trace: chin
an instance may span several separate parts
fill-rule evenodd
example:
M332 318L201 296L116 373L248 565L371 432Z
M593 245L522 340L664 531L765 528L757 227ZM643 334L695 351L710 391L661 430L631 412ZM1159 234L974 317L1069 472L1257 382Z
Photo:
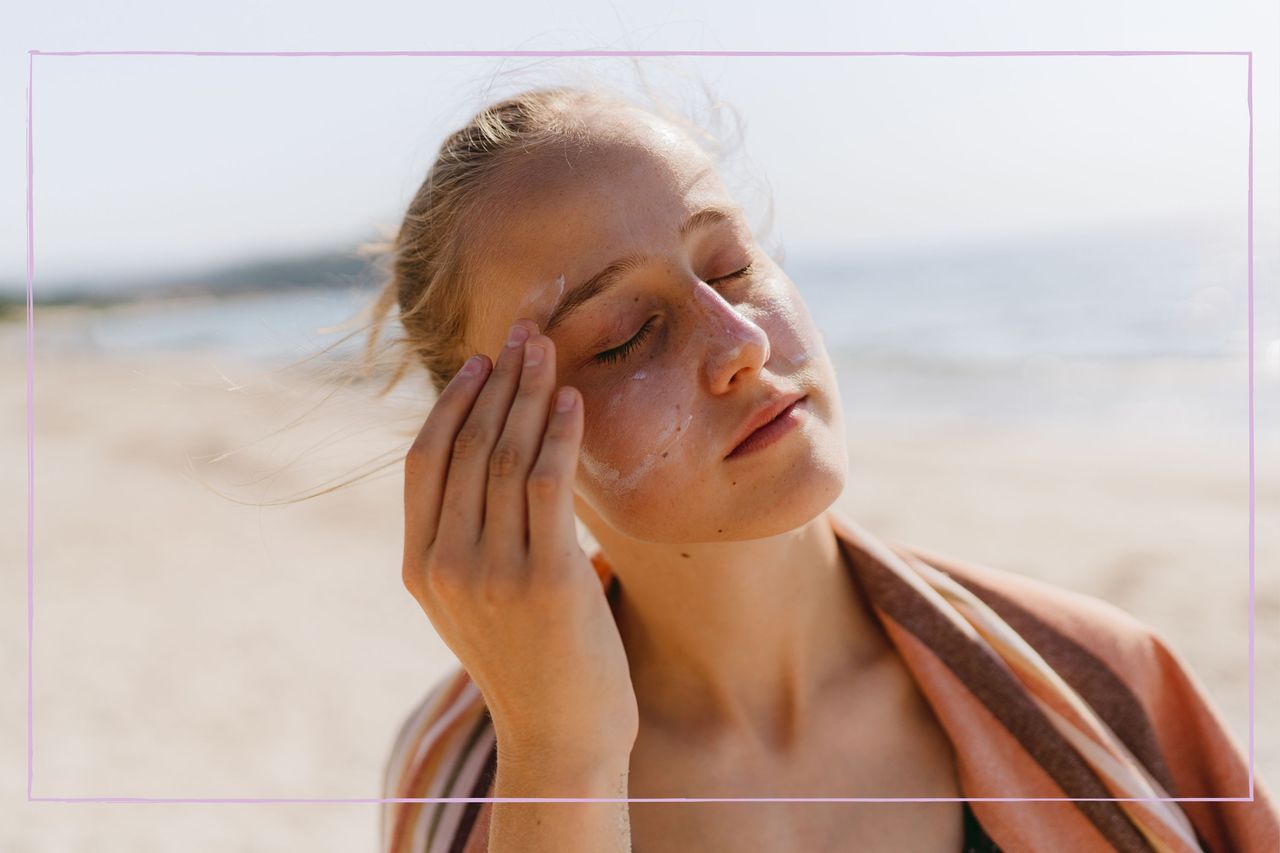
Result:
M692 528L687 538L670 541L728 541L763 538L780 535L804 526L830 508L844 492L847 479L847 463L843 445L837 450L825 446L815 450L802 462L789 467L784 477L773 485L758 483L746 489L731 485L716 498L709 495L704 501L692 497L687 505L707 508L706 512L686 520Z
M716 536L735 539L748 538L760 538L779 535L803 526L830 508L844 492L847 479L847 464L844 453L833 454L824 452L813 457L802 478L772 493L766 488L756 489L751 501L755 506L749 510L743 508L740 501L733 501L740 508L732 527L724 527L724 532Z
M804 526L832 506L844 492L848 475L848 448L836 414L834 429L827 410L817 405L801 434L784 437L787 446L777 445L763 448L735 464L720 459L720 474L665 482L657 491L645 490L623 497L602 493L586 499L578 514L586 510L624 536L639 541L666 544L729 541L776 536Z
M774 536L801 527L828 509L843 494L848 479L849 465L847 440L841 432L838 417L834 429L819 406L813 406L801 433L784 437L781 442L796 442L788 446L777 444L763 448L735 463L725 462L727 474L721 478L719 496L688 497L685 506L708 508L706 514L716 518L706 538L710 541Z
M806 458L806 464L791 466L785 480L772 487L758 484L747 488L704 480L695 488L677 489L678 500L664 499L656 507L650 504L625 506L612 505L604 512L589 511L620 534L637 541L661 544L738 541L779 535L803 526L827 510L843 494L847 475L843 452L829 454L824 446L822 453L815 452Z

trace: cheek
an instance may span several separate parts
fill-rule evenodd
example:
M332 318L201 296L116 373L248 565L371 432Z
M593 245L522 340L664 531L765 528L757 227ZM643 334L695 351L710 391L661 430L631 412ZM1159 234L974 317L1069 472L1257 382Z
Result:
M818 357L824 350L823 336L814 323L803 300L795 292L793 286L788 286L776 278L767 278L762 284L766 297L758 302L760 309L760 322L770 339L771 356L777 358L793 370L801 369Z
M700 435L703 425L694 418L695 388L680 383L674 371L646 365L628 370L624 368L612 384L592 393L586 404L585 434L580 456L582 467L596 489L606 494L629 496L651 484L661 484L664 492L685 471L691 470L698 455L706 453L706 436Z
M697 389L691 382L688 364L698 356L693 340L686 340L681 352L671 354L660 363L641 360L634 367L619 369L612 380L586 391L585 435L579 461L593 488L606 495L631 498L651 487L656 493L669 494L691 481L694 475L719 459L728 437L715 432L712 424L695 416ZM822 339L801 299L784 281L766 279L764 298L757 300L759 323L769 336L772 355L795 370L802 369L823 352Z

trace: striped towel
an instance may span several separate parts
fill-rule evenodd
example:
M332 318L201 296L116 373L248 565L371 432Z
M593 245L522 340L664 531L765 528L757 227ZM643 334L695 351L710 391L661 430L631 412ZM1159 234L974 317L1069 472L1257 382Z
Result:
M1248 761L1194 675L1154 630L1101 601L1010 573L959 561L915 547L884 543L832 508L826 514L854 576L954 747L962 792L987 833L1003 850L1142 851L1280 851L1280 819L1268 791L1255 779L1254 800L1243 802L1159 802L1161 798L1249 797ZM493 728L478 690L461 667L433 687L400 728L383 779L384 798L491 797L497 756ZM385 803L381 828L383 853L475 853L486 850L491 803ZM607 595L619 591L602 553L591 556ZM988 802L987 798L1055 799L1059 802Z

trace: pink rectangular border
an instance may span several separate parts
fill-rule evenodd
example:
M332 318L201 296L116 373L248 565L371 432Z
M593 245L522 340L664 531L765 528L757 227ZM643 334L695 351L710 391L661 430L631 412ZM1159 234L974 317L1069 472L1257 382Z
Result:
M27 801L71 803L206 803L210 804L285 803L314 804L342 803L365 804L400 802L434 803L457 802L1015 802L1075 801L1254 802L1255 714L1255 489L1253 290L1254 277L1253 170L1253 51L713 51L679 50L628 51L590 50L456 51L55 51L29 50L26 153L27 179L26 210L27 238L26 267L27 309L27 591ZM34 321L33 298L34 255L32 111L34 56L120 56L289 57L452 56L485 57L741 56L836 57L840 56L983 57L1074 56L1242 56L1247 58L1248 162L1247 226L1249 457L1249 512L1248 707L1249 797L1077 798L911 798L900 797L846 798L386 798L225 798L33 797L33 689L34 561Z

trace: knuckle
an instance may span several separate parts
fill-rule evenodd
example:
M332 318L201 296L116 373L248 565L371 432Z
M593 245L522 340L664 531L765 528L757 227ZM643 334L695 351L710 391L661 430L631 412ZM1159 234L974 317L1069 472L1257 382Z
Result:
M503 441L497 447L490 458L489 469L491 476L502 478L510 476L517 471L522 460L523 455L519 448L512 441Z
M402 565L402 583L407 590L416 597L419 593L421 588L421 574L418 567L407 561Z
M487 442L487 430L478 422L470 421L459 430L453 441L452 457L458 460L469 458L479 451Z
M564 612L567 596L572 594L572 574L559 571L555 566L548 566L529 571L529 577L537 582L528 583L521 591L522 600L527 607L538 609L547 614L559 614Z
M481 588L481 598L488 607L499 611L507 609L513 605L526 600L529 593L529 586L526 579L522 574L508 570L487 572Z
M407 471L413 474L417 474L423 471L426 467L428 460L428 448L426 442L420 439L414 442L409 448L404 457L404 466Z
M455 597L462 590L466 579L464 574L453 566L434 564L419 574L419 578L416 582L420 591L434 598L446 600Z
M536 471L527 479L527 491L530 498L548 499L553 497L558 493L562 482L561 478L557 473L548 471Z

